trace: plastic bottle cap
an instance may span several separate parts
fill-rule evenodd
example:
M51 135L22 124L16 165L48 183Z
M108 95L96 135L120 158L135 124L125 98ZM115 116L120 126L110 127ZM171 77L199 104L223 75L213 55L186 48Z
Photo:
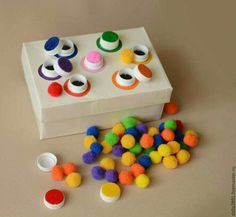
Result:
M52 189L52 190L47 191L44 197L44 203L46 207L50 209L55 209L53 210L61 208L64 204L65 200L65 197L63 192L57 189Z
M58 37L54 36L50 38L46 41L46 42L44 46L44 51L45 49L46 54L50 55L54 55L59 53L58 52L61 50L62 46L62 43L60 39Z
M40 170L46 172L50 172L52 169L57 163L57 157L52 153L47 152L40 154L37 158L37 165Z
M137 79L141 82L145 82L149 81L152 77L152 72L148 67L143 64L138 64L134 69L134 75L136 78Z
M101 187L100 191L100 195L101 199L105 201L106 202L111 203L117 201L120 197L121 192L120 188L117 184L109 182L104 184Z

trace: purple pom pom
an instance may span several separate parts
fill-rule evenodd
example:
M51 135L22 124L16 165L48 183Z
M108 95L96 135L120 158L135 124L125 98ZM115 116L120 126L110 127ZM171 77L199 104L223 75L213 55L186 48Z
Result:
M119 144L116 144L118 145L114 145L112 148L112 151L113 155L118 156L116 157L121 157L124 151L123 147Z
M103 179L105 175L105 171L102 167L98 166L94 166L91 171L91 173L94 179L99 180Z
M106 170L105 177L108 182L117 182L118 180L118 172L115 170L108 170L107 172Z
M148 129L147 125L146 125L142 123L141 123L137 125L136 126L137 130L142 134L147 133Z
M87 164L90 164L96 161L96 155L97 157L96 153L95 153L91 151L88 152L83 154L82 159L83 157L83 162Z

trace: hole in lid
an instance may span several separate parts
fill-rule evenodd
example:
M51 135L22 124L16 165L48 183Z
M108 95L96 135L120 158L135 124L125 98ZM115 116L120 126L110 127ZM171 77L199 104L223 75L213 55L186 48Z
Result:
M54 70L54 66L52 65L48 65L44 67L49 70Z
M141 50L134 50L134 53L137 55L141 56L145 55L145 52Z
M71 47L68 45L63 45L62 50L69 50Z
M132 79L132 76L128 74L123 73L119 75L121 76L120 77L123 79L128 80Z
M76 86L83 86L84 84L84 82L77 80L73 81L72 80L72 84Z

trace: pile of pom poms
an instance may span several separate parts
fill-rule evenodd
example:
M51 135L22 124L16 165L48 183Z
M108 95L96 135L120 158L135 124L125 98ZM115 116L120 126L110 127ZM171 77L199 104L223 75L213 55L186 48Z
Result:
M163 122L157 127L149 127L136 118L134 117L126 117L112 128L111 132L106 133L104 138L101 143L98 142L99 132L98 128L95 126L88 128L86 137L84 139L85 148L89 151L82 155L84 163L89 164L96 162L99 155L110 153L119 158L121 163L125 169L118 171L116 167L116 161L109 156L109 157L100 158L100 163L92 167L91 172L91 176L96 180L100 180L104 179L108 182L118 183L122 185L130 185L135 183L137 187L142 188L148 187L151 181L147 174L148 168L155 164L161 164L168 169L174 169L181 165L186 164L190 159L190 149L194 147L198 144L198 136L196 132L192 130L188 130L184 132L184 125L182 121L178 120L167 120Z
M51 172L51 176L54 181L62 181L65 177L65 182L69 187L74 188L79 187L81 183L82 178L80 173L78 172L77 171L77 165L71 162L67 162L61 165L57 165L53 167Z

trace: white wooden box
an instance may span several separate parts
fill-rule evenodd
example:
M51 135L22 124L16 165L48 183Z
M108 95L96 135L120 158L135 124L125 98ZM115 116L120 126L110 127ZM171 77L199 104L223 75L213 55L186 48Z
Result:
M73 74L77 73L85 75L91 84L91 90L85 97L74 97L69 95L64 91L60 97L53 97L48 94L47 89L50 82L41 78L38 74L38 67L45 61L47 57L43 50L45 41L39 41L23 43L22 52L22 63L25 77L29 91L40 134L40 139L67 135L84 132L89 125L95 124L103 129L111 127L123 117L127 115L137 116L146 121L151 121L160 119L164 103L169 102L172 92L172 88L164 70L148 36L144 28L138 28L116 31L123 43L121 50L125 48L131 48L138 44L144 44L149 48L152 55L152 59L147 65L153 72L153 76L152 80L146 83L140 83L134 90L122 90L113 85L111 79L113 73L123 67L127 66L121 62L119 57L120 51L112 53L103 52L97 48L96 43L97 38L103 33L75 36L65 38L72 40L78 48L78 55L72 59L73 69ZM97 50L101 52L106 63L104 69L98 73L86 72L80 65L81 60L90 50ZM63 85L68 78L63 77L56 81ZM128 67L134 68L135 64L129 64Z

